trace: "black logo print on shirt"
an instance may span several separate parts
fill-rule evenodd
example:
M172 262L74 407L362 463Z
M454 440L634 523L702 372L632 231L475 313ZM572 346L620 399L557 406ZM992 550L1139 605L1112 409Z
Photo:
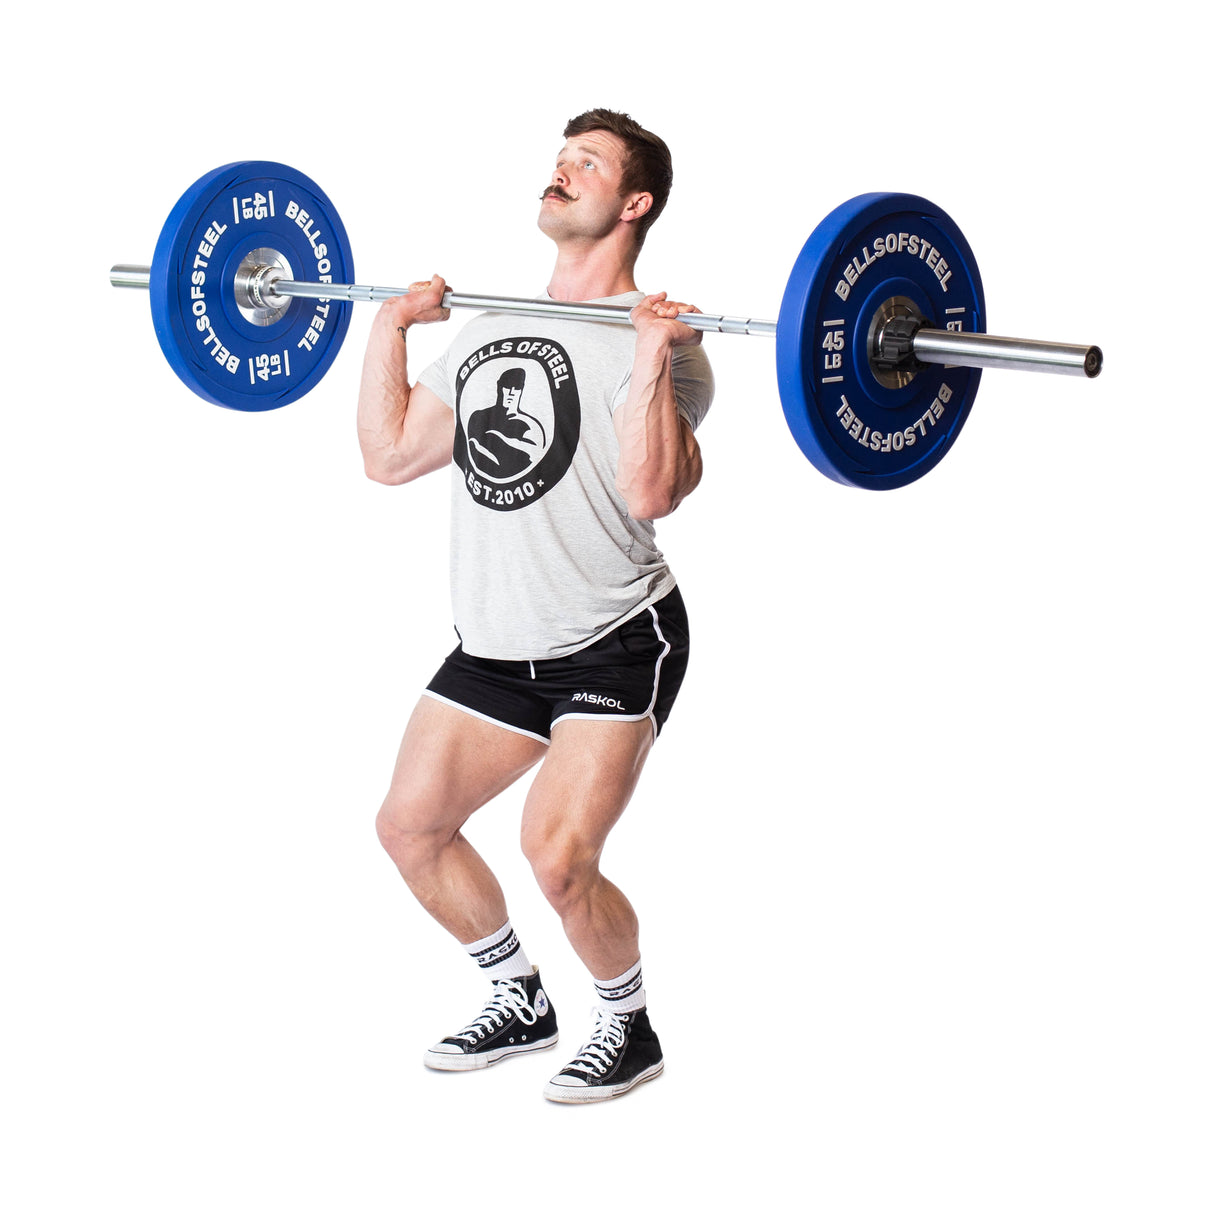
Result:
M470 414L467 423L467 439L470 462L484 476L512 478L529 469L547 447L546 433L542 422L521 408L526 381L526 371L520 367L510 367L498 376L496 388L496 402L491 406Z
M565 350L554 342L537 337L500 340L477 349L459 368L456 392L456 432L453 455L471 497L480 504L498 510L516 510L542 497L562 479L571 464L580 434L580 406L574 374Z

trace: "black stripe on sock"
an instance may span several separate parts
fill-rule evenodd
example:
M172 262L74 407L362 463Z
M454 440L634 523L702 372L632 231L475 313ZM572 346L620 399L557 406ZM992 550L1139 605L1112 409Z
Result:
M472 955L478 966L482 968L490 968L510 958L520 951L520 943L516 934L512 931L506 939L496 944L490 946Z
M596 982L595 987L600 997L609 1002L622 1000L629 997L641 988L643 984L641 971L638 972L633 979L613 987L604 986Z

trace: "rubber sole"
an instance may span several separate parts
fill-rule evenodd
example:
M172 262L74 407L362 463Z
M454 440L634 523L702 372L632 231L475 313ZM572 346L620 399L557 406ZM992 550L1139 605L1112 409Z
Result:
M543 1090L544 1097L552 1102L578 1104L599 1102L617 1098L628 1093L641 1083L658 1077L664 1069L664 1062L660 1061L636 1076L626 1084L594 1086L566 1086L550 1081Z
M427 1050L423 1058L423 1064L430 1069L442 1071L463 1071L483 1069L509 1057L553 1048L558 1043L559 1033L550 1037L524 1044L502 1046L497 1049L473 1054L439 1052L433 1049Z

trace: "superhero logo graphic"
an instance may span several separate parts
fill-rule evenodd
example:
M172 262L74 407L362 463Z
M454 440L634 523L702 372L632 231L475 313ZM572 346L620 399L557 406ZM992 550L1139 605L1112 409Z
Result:
M454 459L463 473L467 491L477 503L498 510L515 510L539 499L562 479L570 466L580 434L580 406L575 379L565 351L559 344L540 338L517 338L494 342L475 351L460 367L457 384Z

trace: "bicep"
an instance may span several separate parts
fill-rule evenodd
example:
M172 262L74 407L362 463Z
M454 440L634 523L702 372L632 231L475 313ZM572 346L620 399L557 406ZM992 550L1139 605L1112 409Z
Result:
M451 461L455 430L454 411L431 390L419 381L411 388L402 436L410 457L412 476L419 476L444 466Z

